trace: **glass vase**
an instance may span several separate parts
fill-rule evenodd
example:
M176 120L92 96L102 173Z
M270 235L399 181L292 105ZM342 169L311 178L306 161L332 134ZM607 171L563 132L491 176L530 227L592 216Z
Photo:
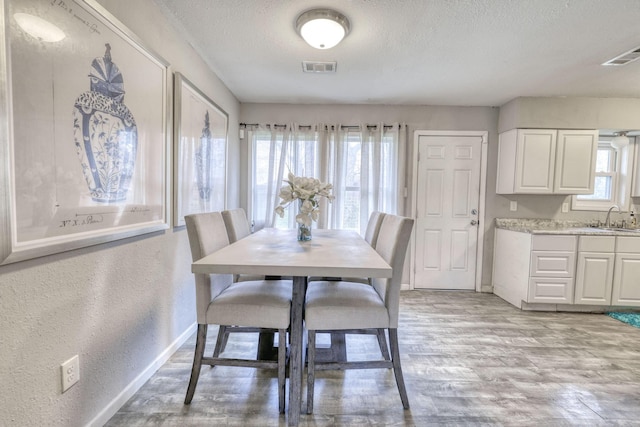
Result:
M297 240L300 241L310 241L312 237L311 228L311 226L305 226L307 225L301 223L297 223L298 227L297 232ZM301 213L301 210L303 202L302 200L299 200L298 209L299 213Z

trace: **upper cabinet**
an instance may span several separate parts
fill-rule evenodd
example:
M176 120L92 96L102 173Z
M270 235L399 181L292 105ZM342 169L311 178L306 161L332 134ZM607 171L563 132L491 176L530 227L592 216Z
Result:
M496 190L497 194L590 194L594 192L595 174L595 166L598 144L598 130L517 129L513 129L499 134L499 145Z

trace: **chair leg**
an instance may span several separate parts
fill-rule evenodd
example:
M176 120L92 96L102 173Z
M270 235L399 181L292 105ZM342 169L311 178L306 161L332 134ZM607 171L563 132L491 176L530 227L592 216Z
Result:
M409 409L409 402L408 398L402 373L398 343L397 328L389 328L389 340L391 349L392 363L395 377L397 385L400 395L401 399L404 409Z
M307 414L312 414L313 410L314 388L315 376L315 372L316 332L309 329L308 334L307 368L308 372L307 381Z
M392 359L391 358L388 349L386 337L385 333L385 329L381 328L380 328L378 329L377 330L377 337L379 345L383 358L388 361Z
M217 358L221 352L223 352L226 346L227 340L229 334L227 330L227 326L223 325L219 326L218 334L212 357Z
M285 413L285 396L286 374L286 352L287 348L286 339L286 330L280 329L278 332L278 385L279 405L279 409L280 413Z
M204 324L198 324L196 345L194 354L194 358L191 375L185 399L184 404L190 404L192 400L198 380L201 368L202 360L206 343L207 329L208 325Z

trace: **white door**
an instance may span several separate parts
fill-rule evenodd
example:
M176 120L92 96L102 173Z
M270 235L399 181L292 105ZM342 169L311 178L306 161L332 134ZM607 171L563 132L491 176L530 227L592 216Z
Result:
M415 288L472 290L476 288L476 267L478 245L482 146L483 136L453 135L419 135L417 143L417 163L415 176L414 211L415 219L414 284Z

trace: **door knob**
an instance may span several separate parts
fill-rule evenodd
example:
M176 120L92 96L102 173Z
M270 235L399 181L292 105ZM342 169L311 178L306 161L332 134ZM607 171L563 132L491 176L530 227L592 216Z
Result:
M475 220L471 220L470 224L475 226L476 225L480 222L478 221L474 219Z
M478 214L478 210L474 208L474 209L471 210L471 214L473 215L477 215Z

